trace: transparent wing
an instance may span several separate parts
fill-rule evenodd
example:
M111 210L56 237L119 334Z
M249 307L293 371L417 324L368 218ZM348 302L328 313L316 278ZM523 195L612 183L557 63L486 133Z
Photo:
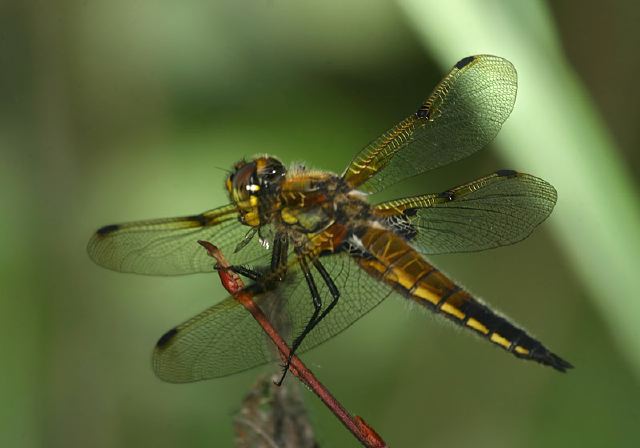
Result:
M372 142L359 153L345 170L343 177L352 187L371 193L379 191L396 182L466 157L482 148L494 138L513 109L517 88L517 75L514 67L509 61L495 56L479 55L465 58L458 62L451 71L437 86L418 111L407 118Z
M466 184L441 193L412 197L378 204L374 208L374 212L396 231L406 237L422 254L435 254L477 251L515 243L529 236L534 228L548 217L556 203L557 195L553 186L543 180L530 175L509 170L503 170Z
M213 271L211 259L197 242L202 239L213 243L226 253L231 264L263 264L265 259L269 259L269 253L255 238L240 251L234 254L237 244L241 242L250 228L239 223L235 206L227 205L198 215L133 222L102 227L93 235L88 244L87 250L92 260L102 266L115 271L152 275L177 275Z
M166 333L159 341L153 353L153 368L158 377L165 381L179 383L190 382L229 375L279 359L272 343L247 311L232 298L228 298ZM311 349L339 333L376 306L391 293L391 288L367 275L347 253L322 256L321 261L341 292L341 296L336 306L311 332L305 339L298 353ZM311 296L297 263L293 263L287 275L287 281L276 290L256 297L256 301L285 340L289 342L302 331L313 311ZM326 286L318 274L313 273L325 306L331 298Z

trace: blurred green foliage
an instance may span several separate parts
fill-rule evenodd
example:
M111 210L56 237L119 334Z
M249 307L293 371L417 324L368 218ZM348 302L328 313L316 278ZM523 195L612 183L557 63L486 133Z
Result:
M640 67L636 5L619 0L605 6L571 2L400 2L186 1L60 0L52 2L0 2L0 285L3 327L0 423L0 445L15 447L233 446L231 420L258 371L209 382L179 386L161 383L150 371L150 350L162 332L225 296L215 277L156 278L117 274L95 267L85 254L85 244L96 227L112 222L195 213L224 203L223 171L241 157L267 151L287 162L304 160L308 165L339 172L359 148L414 109L452 63L471 53L492 53L509 58L520 72L519 100L494 148L405 185L394 192L438 191L507 166L551 180L560 193L553 217L523 243L487 253L434 257L434 262L472 291L522 323L577 368L566 375L516 360L396 300L385 303L348 331L303 358L352 412L363 415L392 446L592 447L629 446L640 437L639 336L635 328L640 312L637 296L639 136L637 127L640 99L634 82ZM322 446L356 446L356 442L310 394L306 396Z

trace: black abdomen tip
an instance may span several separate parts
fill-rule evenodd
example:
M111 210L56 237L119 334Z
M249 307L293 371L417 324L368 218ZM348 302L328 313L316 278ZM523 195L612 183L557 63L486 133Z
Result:
M518 173L514 170L506 169L502 169L495 172L497 173L494 173L500 177L516 177Z
M473 56L469 56L462 59L455 64L455 66L457 69L461 69L467 65L475 59L475 57Z
M538 354L539 353L532 352L531 358L536 361L540 363L551 367L560 372L565 373L570 369L575 368L572 364L553 353L547 350L543 352Z
M161 349L165 347L175 336L178 332L177 328L172 328L172 329L168 331L163 335L160 338L156 344L156 347Z
M552 353L549 353L548 360L549 361L548 365L561 372L566 373L567 370L575 368L572 364L558 356Z
M115 224L111 224L113 225L108 225L104 226L97 230L97 235L104 236L105 236L116 231L120 228L120 226Z

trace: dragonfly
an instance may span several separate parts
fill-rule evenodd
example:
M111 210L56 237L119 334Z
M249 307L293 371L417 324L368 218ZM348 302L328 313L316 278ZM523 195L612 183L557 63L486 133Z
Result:
M533 361L563 372L574 367L504 315L496 312L430 263L428 255L478 251L509 245L526 238L552 212L558 196L553 186L538 177L505 168L463 185L435 193L409 196L384 202L373 202L372 196L401 181L472 155L492 141L513 109L517 90L517 72L508 60L490 55L475 55L459 60L418 109L358 152L341 175L298 165L287 167L274 156L262 155L236 163L225 181L229 204L198 214L102 226L88 242L88 255L99 265L115 271L166 276L214 271L211 260L197 240L212 241L226 256L233 271L247 278L255 301L295 352L304 352L337 335L390 296L401 297L428 309L518 358ZM152 356L154 373L166 382L184 383L225 376L281 359L262 329L232 296L166 332L158 341Z

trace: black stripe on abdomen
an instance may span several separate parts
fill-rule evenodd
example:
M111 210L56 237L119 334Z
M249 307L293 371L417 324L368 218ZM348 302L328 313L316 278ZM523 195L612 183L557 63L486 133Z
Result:
M572 367L569 363L552 353L538 341L478 300L473 297L433 266L401 237L384 228L366 227L359 232L359 242L367 256L357 257L359 265L372 276L390 285L403 295L440 314L459 325L471 330L498 346L520 358L534 360L563 372Z
M457 324L470 329L485 339L520 358L533 360L563 372L572 367L571 364L551 352L540 342L512 323L505 317L493 311L485 304L474 298L466 291L458 287L439 271L431 273L425 279L418 281L410 290L402 291L408 296Z

